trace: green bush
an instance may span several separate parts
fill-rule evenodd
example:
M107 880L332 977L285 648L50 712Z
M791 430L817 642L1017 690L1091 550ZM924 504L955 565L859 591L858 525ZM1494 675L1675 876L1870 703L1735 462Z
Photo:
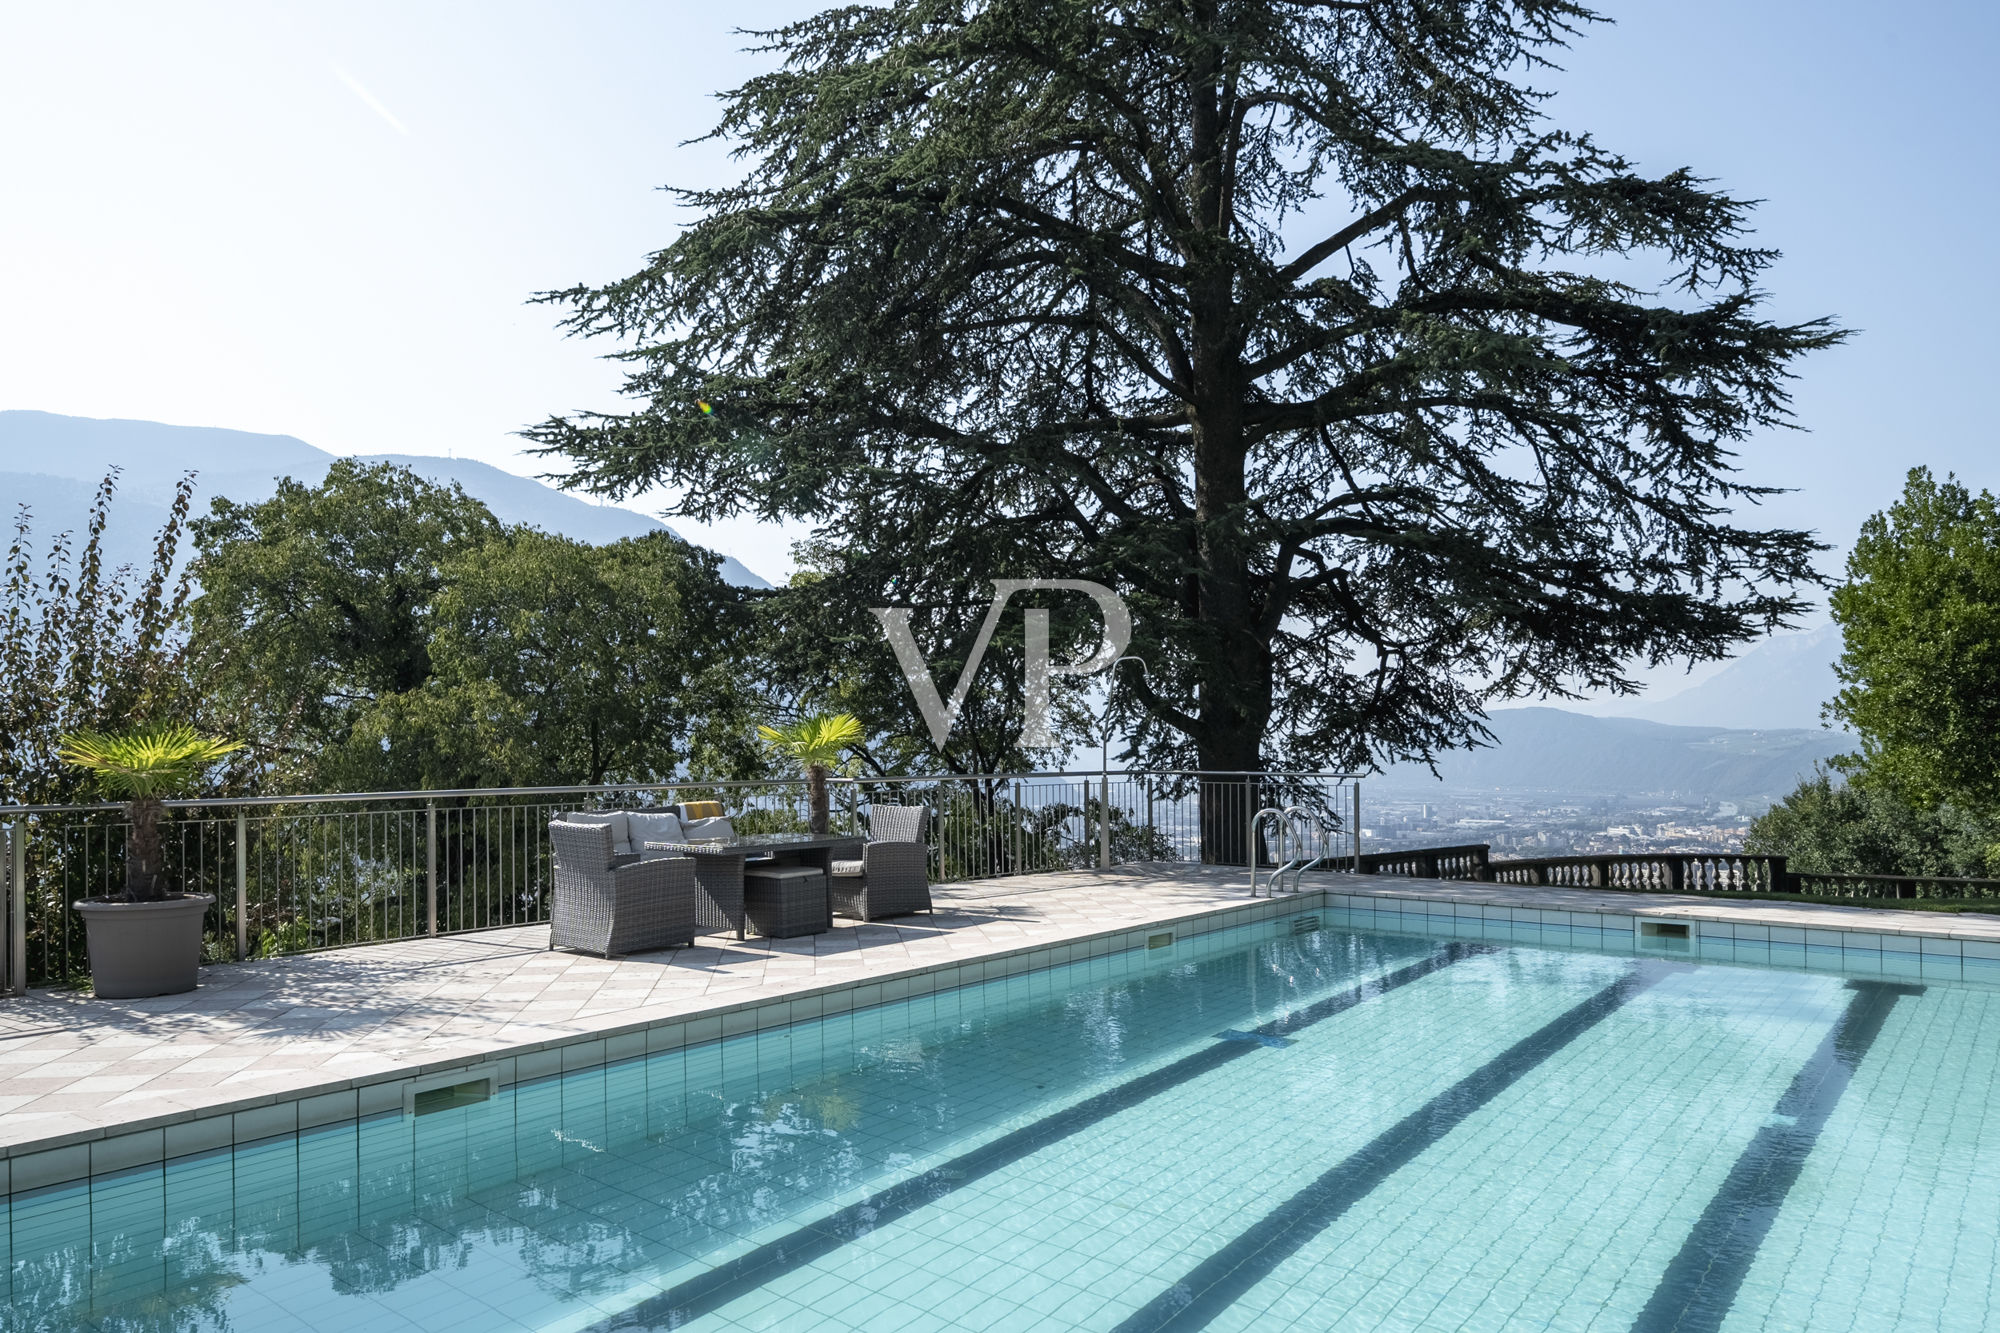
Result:
M2000 825L1951 806L1924 808L1877 780L1840 781L1822 770L1753 823L1744 843L1749 853L1786 855L1791 871L1806 873L1853 873L1979 877L2000 876Z

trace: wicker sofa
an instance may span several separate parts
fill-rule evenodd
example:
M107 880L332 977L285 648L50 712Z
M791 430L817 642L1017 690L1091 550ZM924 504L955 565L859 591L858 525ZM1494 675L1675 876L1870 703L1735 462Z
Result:
M928 883L926 835L929 813L927 807L874 805L870 814L870 838L859 860L833 860L827 887L833 912L867 921L933 909Z
M576 949L605 956L648 951L691 944L697 931L695 868L685 856L638 860L614 854L615 829L607 823L574 823L559 819L549 822L554 857L554 890L551 912L550 948Z

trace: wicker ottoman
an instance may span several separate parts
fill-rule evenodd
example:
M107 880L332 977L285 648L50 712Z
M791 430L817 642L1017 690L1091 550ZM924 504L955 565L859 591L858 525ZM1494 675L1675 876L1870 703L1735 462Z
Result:
M744 869L744 912L748 922L762 937L779 938L826 932L832 924L825 876L821 870L807 866L761 866L753 864Z

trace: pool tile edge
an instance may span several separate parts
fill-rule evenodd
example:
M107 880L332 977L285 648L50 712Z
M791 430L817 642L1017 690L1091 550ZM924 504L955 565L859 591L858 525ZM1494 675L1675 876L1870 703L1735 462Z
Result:
M876 1005L1146 947L1148 936L1172 926L1178 940L1325 907L1326 891L1317 888L1292 894L1170 911L1142 923L1004 950L974 958L919 966L803 989L777 997L719 1005L662 1018L608 1026L564 1038L507 1046L404 1066L391 1072L249 1096L197 1110L182 1110L0 1145L0 1199L15 1194L402 1109L406 1087L456 1071L497 1065L505 1086Z

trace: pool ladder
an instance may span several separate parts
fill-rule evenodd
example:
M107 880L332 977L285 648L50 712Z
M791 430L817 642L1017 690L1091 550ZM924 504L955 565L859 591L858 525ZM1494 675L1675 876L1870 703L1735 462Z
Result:
M1311 850L1316 846L1322 848L1328 846L1324 826L1316 816L1298 805L1284 808L1268 807L1258 811L1252 820L1250 856L1252 861L1251 894L1256 897L1260 881L1260 869L1257 863L1258 836L1269 820L1272 834L1271 845L1274 865L1268 876L1262 879L1268 897L1280 892L1297 893L1304 873L1325 858L1325 853Z

